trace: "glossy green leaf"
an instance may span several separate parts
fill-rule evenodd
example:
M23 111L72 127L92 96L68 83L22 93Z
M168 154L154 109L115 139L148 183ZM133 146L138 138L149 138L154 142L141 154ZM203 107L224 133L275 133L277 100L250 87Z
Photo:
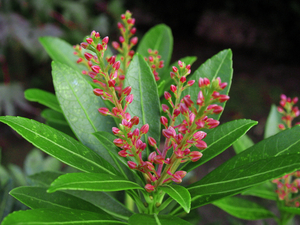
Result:
M80 225L98 224L113 225L128 224L123 222L122 222L111 219L111 216L107 215L100 214L81 210L69 209L33 209L35 210L16 211L6 217L3 221L1 225L37 225L35 224L44 225L48 224L56 225L60 225L62 224L67 225L82 224Z
M6 117L0 117L0 121L10 126L24 138L35 146L39 149L52 156L64 163L85 172L104 172L110 174L114 174L115 172L114 168L100 156L90 149L86 147L69 136L46 125L33 120L28 119L20 117L4 116Z
M171 59L173 48L173 38L171 29L166 25L164 24L159 24L150 29L143 37L139 44L137 49L137 53L140 53L143 57L147 57L149 56L148 49L154 50L158 50L158 54L161 55L161 60L163 60L166 69L169 65ZM164 68L162 69L158 69L157 72L160 73L164 70Z
M160 138L160 126L161 128L160 119L160 104L158 95L157 86L153 75L149 66L144 59L142 55L136 54L133 58L128 69L124 83L124 87L131 86L132 88L131 94L133 94L134 98L131 104L128 105L127 112L130 113L131 117L138 116L140 121L138 125L139 129L143 124L149 124L149 132L145 135L146 141L148 136L153 137L159 144Z
M271 136L280 132L278 125L282 123L281 117L283 116L278 112L276 105L273 104L271 107L271 109L266 122L264 136L265 139Z
M13 184L13 180L11 179L9 179L0 189L0 197L1 201L0 202L0 222L5 217L13 210L14 202L16 201L13 197L9 195L10 190L12 190L14 186Z
M254 202L245 199L234 197L229 197L213 202L214 203L212 204L220 208L229 214L238 218L248 220L256 220L270 218L274 218L275 216L274 214L262 206Z
M54 181L48 190L49 194L58 190L76 190L97 191L115 191L135 189L144 189L137 184L130 181L124 179L124 178L112 175L101 173L72 173L66 174L61 176Z
M278 201L278 196L276 192L275 193L276 187L277 186L270 181L268 181L261 184L259 185L246 190L241 193L243 195L249 195L258 197L262 198L276 201L277 199Z
M232 67L232 53L230 49L228 49L220 52L209 59L200 66L193 74L188 77L188 80L195 80L196 84L188 88L183 91L182 96L190 95L191 99L194 103L196 108L199 108L196 104L198 95L200 89L197 83L200 77L204 78L205 77L209 79L210 81L220 76L222 83L227 82L227 86L224 90L220 91L220 94L224 94L228 95L232 81L233 68ZM183 121L184 117L180 114L176 121L177 125ZM209 116L218 120L221 116L221 112L220 114L216 114ZM222 103L217 103L224 108L226 102Z
M55 95L54 94L43 90L33 88L31 89L27 89L24 93L25 98L30 101L37 102L54 110L58 112L62 112L61 108L57 99Z
M280 207L280 209L279 207L280 211L282 211L290 213L296 215L300 215L300 208L290 207Z
M69 125L65 118L63 114L54 110L50 109L45 109L41 112L41 116L49 122L60 124L65 126L69 126Z
M172 63L169 67L165 69L163 73L158 76L160 76L160 80L158 82L158 87L159 96L162 96L164 92L164 91L169 90L170 86L170 85L174 83L174 80L171 78L170 73L172 71L172 67L174 66L178 67L178 61ZM181 59L179 60L183 62L187 65L189 64L191 65L196 61L197 57L193 56L189 57L189 56L187 57L185 57ZM160 84L163 82L164 82L162 85Z
M57 62L59 62L68 66L79 72L80 72L87 67L84 66L76 63L78 59L78 57L73 54L74 50L73 46L61 39L56 37L40 37L39 40L40 42L51 58L53 60Z
M105 117L99 114L98 108L105 107L105 105L101 98L93 94L93 89L89 83L83 78L83 76L74 70L62 64L53 61L52 66L52 73L54 85L57 97L66 118L75 134L82 143L96 152L109 162L114 165L114 163L111 157L93 134L98 131L104 131L111 132L111 128L115 123L111 117Z
M300 154L292 154L276 157L271 157L264 159L248 163L230 170L222 171L216 169L208 175L199 181L194 183L188 187L192 197L199 195L208 194L217 194L239 190L244 188L248 188L252 186L257 185L265 181L277 178L294 171L300 168Z
M177 217L168 215L160 215L152 214L154 215L142 214L135 214L129 218L129 225L176 225L191 225L190 223Z
M159 188L168 194L168 195L181 205L184 210L188 213L190 212L191 202L191 197L189 192L185 187L178 185L164 185Z
M236 142L233 143L234 152L235 150L236 154L238 154L248 148L254 145L254 143L249 136L245 134L246 135L241 136Z
M285 130L258 143L240 153L224 163L216 169L221 173L222 172L227 173L225 172L241 166L244 164L248 164L251 162L253 162L273 156L277 156L285 154L300 153L300 138L299 140L300 132L300 126L296 126L290 129ZM212 175L207 175L205 179L209 178Z
M71 195L63 192L47 193L47 187L28 187L24 186L20 187L14 189L9 193L18 200L32 209L44 208L57 209L76 209L89 211L98 213L102 214L106 214L105 212L96 207L92 204L86 201Z
M64 173L57 171L44 171L42 172L41 172L28 176L29 180L36 186L43 187L49 187L53 181L59 177L60 176L64 174Z
M239 120L231 121L221 125L213 129L207 131L207 135L204 140L208 146L203 152L203 157L196 162L191 162L185 165L183 169L188 172L198 167L213 158L221 153L229 147L239 138L243 135L252 127L258 123L251 120L241 119ZM191 150L196 150L195 148Z

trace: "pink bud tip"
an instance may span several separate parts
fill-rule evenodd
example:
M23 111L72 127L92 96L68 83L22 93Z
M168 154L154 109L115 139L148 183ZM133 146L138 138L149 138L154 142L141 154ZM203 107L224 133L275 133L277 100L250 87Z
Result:
M113 48L117 49L116 50L120 48L120 44L118 42L114 41L112 43Z
M125 40L123 36L120 36L119 39L119 40L122 44Z
M165 91L164 94L165 99L167 100L171 98L171 94L169 92Z
M167 112L169 109L169 107L167 105L163 104L162 103L162 108L163 112Z
M116 81L114 80L110 80L108 81L109 87L115 87L115 85Z
M187 84L188 86L192 86L195 82L195 80L191 80L187 82Z
M112 127L112 131L114 135L115 134L116 135L120 133L120 130L116 127Z
M140 130L141 132L141 134L145 134L148 133L149 129L149 125L147 124L146 124L142 126Z
M83 61L83 60L84 59L80 58L75 62L79 63Z
M108 36L107 36L103 38L102 43L104 44L108 44L109 38Z
M85 58L88 60L92 59L93 57L93 55L89 53L85 52L87 53L84 53Z
M136 45L138 41L138 38L137 37L133 37L130 41L132 45Z
M99 52L103 50L103 46L99 43L98 43L96 48Z
M160 121L166 128L168 125L168 119L166 117L162 116L161 115Z
M105 116L109 114L109 109L104 107L102 107L98 109L98 112L103 115Z
M139 117L135 116L131 119L130 118L130 122L134 125L138 125L139 123Z
M185 78L184 76L180 78L180 82L183 83L186 81L186 76Z
M178 70L178 68L174 66L173 65L172 69L175 74Z
M177 91L177 87L175 85L171 85L170 88L170 90L174 93Z
M178 60L178 64L181 69L183 66L183 65L182 61Z
M192 162L195 162L199 160L203 155L202 153L197 151L194 151L190 153L190 158Z
M93 43L93 39L91 38L86 38L87 43L92 44Z
M114 63L113 66L114 69L117 70L120 68L120 61L118 61Z
M130 31L130 32L133 36L136 32L136 28L134 26Z
M89 43L83 42L80 44L82 48L86 49L88 45L88 44Z
M93 93L97 96L102 96L104 92L102 91L104 90L100 89L97 88L93 90Z
M99 73L100 69L100 67L96 65L92 66L91 65L91 69L96 73Z
M146 184L145 186L145 190L150 193L150 192L154 191L155 187L154 186L150 184Z
M202 131L197 131L199 132L194 133L193 137L195 141L201 140L205 138L207 134L206 133Z
M127 163L130 169L136 169L137 165L135 162L129 161Z
M278 127L280 130L284 130L285 128L286 127L282 124L279 124Z
M156 140L154 138L150 137L148 137L148 141L151 147L152 145L154 147L156 144Z
M128 95L125 99L125 100L129 105L133 100L133 94Z
M199 150L203 150L203 149L207 148L207 144L203 141L202 140L198 140L196 144L195 143L195 148L196 146Z

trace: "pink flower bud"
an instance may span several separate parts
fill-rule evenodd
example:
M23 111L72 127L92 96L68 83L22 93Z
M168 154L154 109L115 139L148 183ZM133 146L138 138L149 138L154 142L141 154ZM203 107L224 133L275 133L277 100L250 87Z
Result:
M171 179L173 182L177 183L181 183L182 181L181 177L178 175L176 174L175 173Z
M88 52L84 53L85 58L88 60L92 59L93 57L94 56L90 53L86 53Z
M149 129L149 125L147 124L146 124L142 126L140 130L141 132L141 134L145 134L148 133Z
M131 86L129 86L123 89L124 96L125 94L126 96L130 94L131 92Z
M136 169L137 165L136 163L132 161L128 161L127 163L130 169Z
M83 42L79 45L83 48L86 49L88 47L88 43L84 42Z
M186 176L187 172L185 171L177 171L176 170L175 175L181 176L179 177L184 178Z
M116 135L120 133L120 130L116 127L112 127L112 131L114 135Z
M112 43L112 47L116 49L117 51L120 47L120 44L118 42L114 41Z
M180 114L180 110L178 109L174 109L173 113L174 117L176 117Z
M149 154L148 159L150 162L153 162L155 157L157 156L156 152L153 152Z
M133 36L136 32L136 28L134 26L130 31L130 32Z
M102 115L107 116L109 113L109 109L104 107L102 107L98 109L98 112Z
M191 152L189 156L192 162L195 162L199 160L203 155L202 153L197 151L192 151L194 152Z
M97 88L93 90L93 93L97 96L102 96L104 92L102 91L104 90L100 89Z
M286 127L282 124L279 124L278 127L280 130L284 130L285 128Z
M193 138L195 141L201 140L205 138L207 134L205 132L201 131L196 131L198 132L194 133Z
M190 98L190 95L187 95L183 97L183 101L184 103L187 107L191 107L194 103Z
M110 80L108 81L109 87L115 87L115 85L116 81L114 80Z
M75 62L79 63L83 61L83 60L84 59L80 58Z
M163 112L167 112L169 109L169 107L167 105L163 104L162 103L162 108Z
M107 43L108 45L109 37L107 36L102 39L102 43L106 45Z
M123 14L120 15L122 16L120 16L122 20L123 20L127 17Z
M211 118L209 118L207 122L207 124L209 128L210 129L214 128L218 126L220 122L216 120L214 120Z
M172 69L175 74L178 70L178 68L174 66L173 65Z
M164 163L164 159L162 155L158 155L154 157L154 163L157 164L163 164Z
M114 69L117 70L120 68L120 61L118 61L114 63L113 66Z
M139 135L139 129L137 127L133 132L133 136L138 137Z
M167 100L171 98L171 94L169 92L165 91L164 94L165 99Z
M125 99L125 100L129 105L133 100L133 94L128 95Z
M182 76L180 79L180 82L183 83L186 81L186 77Z
M182 159L184 157L183 152L183 150L182 152L179 148L177 151L174 151L174 155L175 154L177 159Z
M150 184L146 184L145 186L145 190L150 193L150 192L154 191L155 187L154 186Z
M174 93L177 91L177 87L175 85L171 85L170 88L170 90Z
M120 147L124 144L122 139L120 138L118 138L114 140L113 143L118 147Z
M120 36L119 39L120 42L123 43L124 43L125 40L123 36Z
M160 121L166 128L168 125L168 119L166 117L162 116L160 117Z
M188 115L189 111L186 105L182 103L181 102L179 106L181 114L186 115Z
M170 75L172 79L175 77L175 73L174 72L170 72Z
M95 73L99 73L100 69L101 68L97 65L93 65L95 66L91 66L91 68Z
M130 42L132 45L136 45L138 41L138 37L133 37L130 41Z
M103 47L99 42L96 47L96 48L99 52L103 50Z
M87 43L92 44L93 43L93 39L91 38L86 38Z
M130 118L130 122L134 125L138 125L139 123L139 117L135 116L131 119Z
M178 60L178 64L180 68L184 67L183 63L181 62L183 61Z
M135 21L135 19L133 18L129 18L127 21L128 24L130 24L134 25Z
M191 80L187 82L187 84L188 86L192 86L195 82L195 80Z
M134 53L133 49L132 51L131 49L128 54L130 57L133 57Z
M155 147L156 143L156 140L154 138L150 137L148 137L148 142L150 145L151 146Z
M203 141L201 140L197 140L197 144L196 142L195 147L196 147L200 150L202 150L206 148L207 148L207 144Z
M230 97L226 95L220 95L218 98L219 102L221 103L226 101L230 99Z
M294 97L292 100L293 104L296 104L298 101L298 97Z

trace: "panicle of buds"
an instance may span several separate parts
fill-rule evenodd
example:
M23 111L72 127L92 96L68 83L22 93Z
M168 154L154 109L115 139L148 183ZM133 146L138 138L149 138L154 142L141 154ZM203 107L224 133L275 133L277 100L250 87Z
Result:
M279 129L283 130L286 128L291 128L292 126L292 121L297 117L300 115L300 111L298 107L293 105L295 105L298 101L298 99L299 98L295 97L292 99L283 94L280 97L280 106L277 107L278 112L281 114L282 114L282 118L283 124L279 124Z
M159 55L157 50L148 49L148 51L149 54L148 59L146 56L145 59L148 63L151 69L155 79L157 82L160 79L159 74L157 71L159 69L163 68L164 66L164 62L165 61L161 60L161 55Z

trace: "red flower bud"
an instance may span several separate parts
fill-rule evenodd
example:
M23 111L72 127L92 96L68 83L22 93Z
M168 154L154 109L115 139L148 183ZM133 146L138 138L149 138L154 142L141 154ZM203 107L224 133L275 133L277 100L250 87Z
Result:
M185 78L184 76L180 78L180 82L183 83L186 81L186 76Z
M122 139L118 138L113 141L113 142L116 146L120 147L124 144Z
M197 131L199 132L194 133L193 138L195 141L201 140L205 138L207 134L206 133L202 131Z
M197 144L196 142L195 147L199 148L197 149L203 150L203 149L207 148L207 144L203 141L201 140L197 140Z
M97 65L93 65L95 66L91 66L91 68L95 73L99 73L100 69L101 68Z
M125 99L125 100L129 105L133 100L133 94L128 95Z
M156 152L151 152L148 157L148 160L151 162L153 162L155 157L157 156Z
M135 162L129 161L127 163L130 169L136 169L137 165Z
M131 86L129 86L123 89L124 96L125 94L126 96L130 94L131 92Z
M146 124L142 126L140 130L141 132L141 134L145 134L148 133L149 129L149 125L147 124Z
M162 116L160 117L160 121L166 128L168 125L168 119L166 117Z
M130 122L134 125L138 125L139 123L139 117L135 116L131 119L130 118Z
M102 107L98 109L98 112L102 115L107 116L109 113L109 109L104 107Z
M230 99L230 97L226 95L220 95L218 98L219 102L221 103L226 101Z
M138 37L133 37L130 41L130 42L132 45L136 45L138 41Z
M174 93L177 91L177 87L175 85L171 85L170 88L170 90Z
M134 26L130 31L130 32L133 36L136 32L136 28Z
M90 53L86 53L88 52L84 53L85 58L88 60L92 59L93 57L94 56Z
M120 36L119 39L120 42L123 43L124 43L125 40L123 36Z
M91 38L86 38L87 43L92 44L93 43L93 39Z
M192 162L195 162L199 160L203 155L202 153L197 151L192 151L194 152L191 152L189 156Z
M155 187L154 186L150 184L146 184L145 186L145 190L150 193L150 192L154 191Z
M112 43L112 47L116 49L117 51L120 47L120 44L118 42L114 41Z
M133 136L138 137L139 135L139 129L137 127L133 132Z
M165 91L164 94L165 99L167 100L171 98L171 94L169 92Z
M174 66L173 65L172 69L175 74L178 70L178 68Z
M115 85L116 81L114 80L110 80L108 81L109 87L115 87Z
M167 112L169 109L169 107L167 105L163 104L162 103L162 108L163 112Z
M82 48L86 49L88 47L88 43L84 42L83 42L80 44Z
M150 145L151 146L155 147L156 143L155 139L151 137L148 137L148 141Z
M115 134L116 135L120 133L120 130L116 127L112 127L112 131L114 135Z
M118 155L121 157L127 157L129 154L125 151L127 150L122 150L118 152Z
M97 96L102 96L104 93L102 89L99 89L97 88L93 90L93 93Z
M102 40L102 44L106 44L104 45L108 44L109 38L108 36L104 37Z
M192 86L195 82L195 80L191 80L187 82L187 84L188 86Z

